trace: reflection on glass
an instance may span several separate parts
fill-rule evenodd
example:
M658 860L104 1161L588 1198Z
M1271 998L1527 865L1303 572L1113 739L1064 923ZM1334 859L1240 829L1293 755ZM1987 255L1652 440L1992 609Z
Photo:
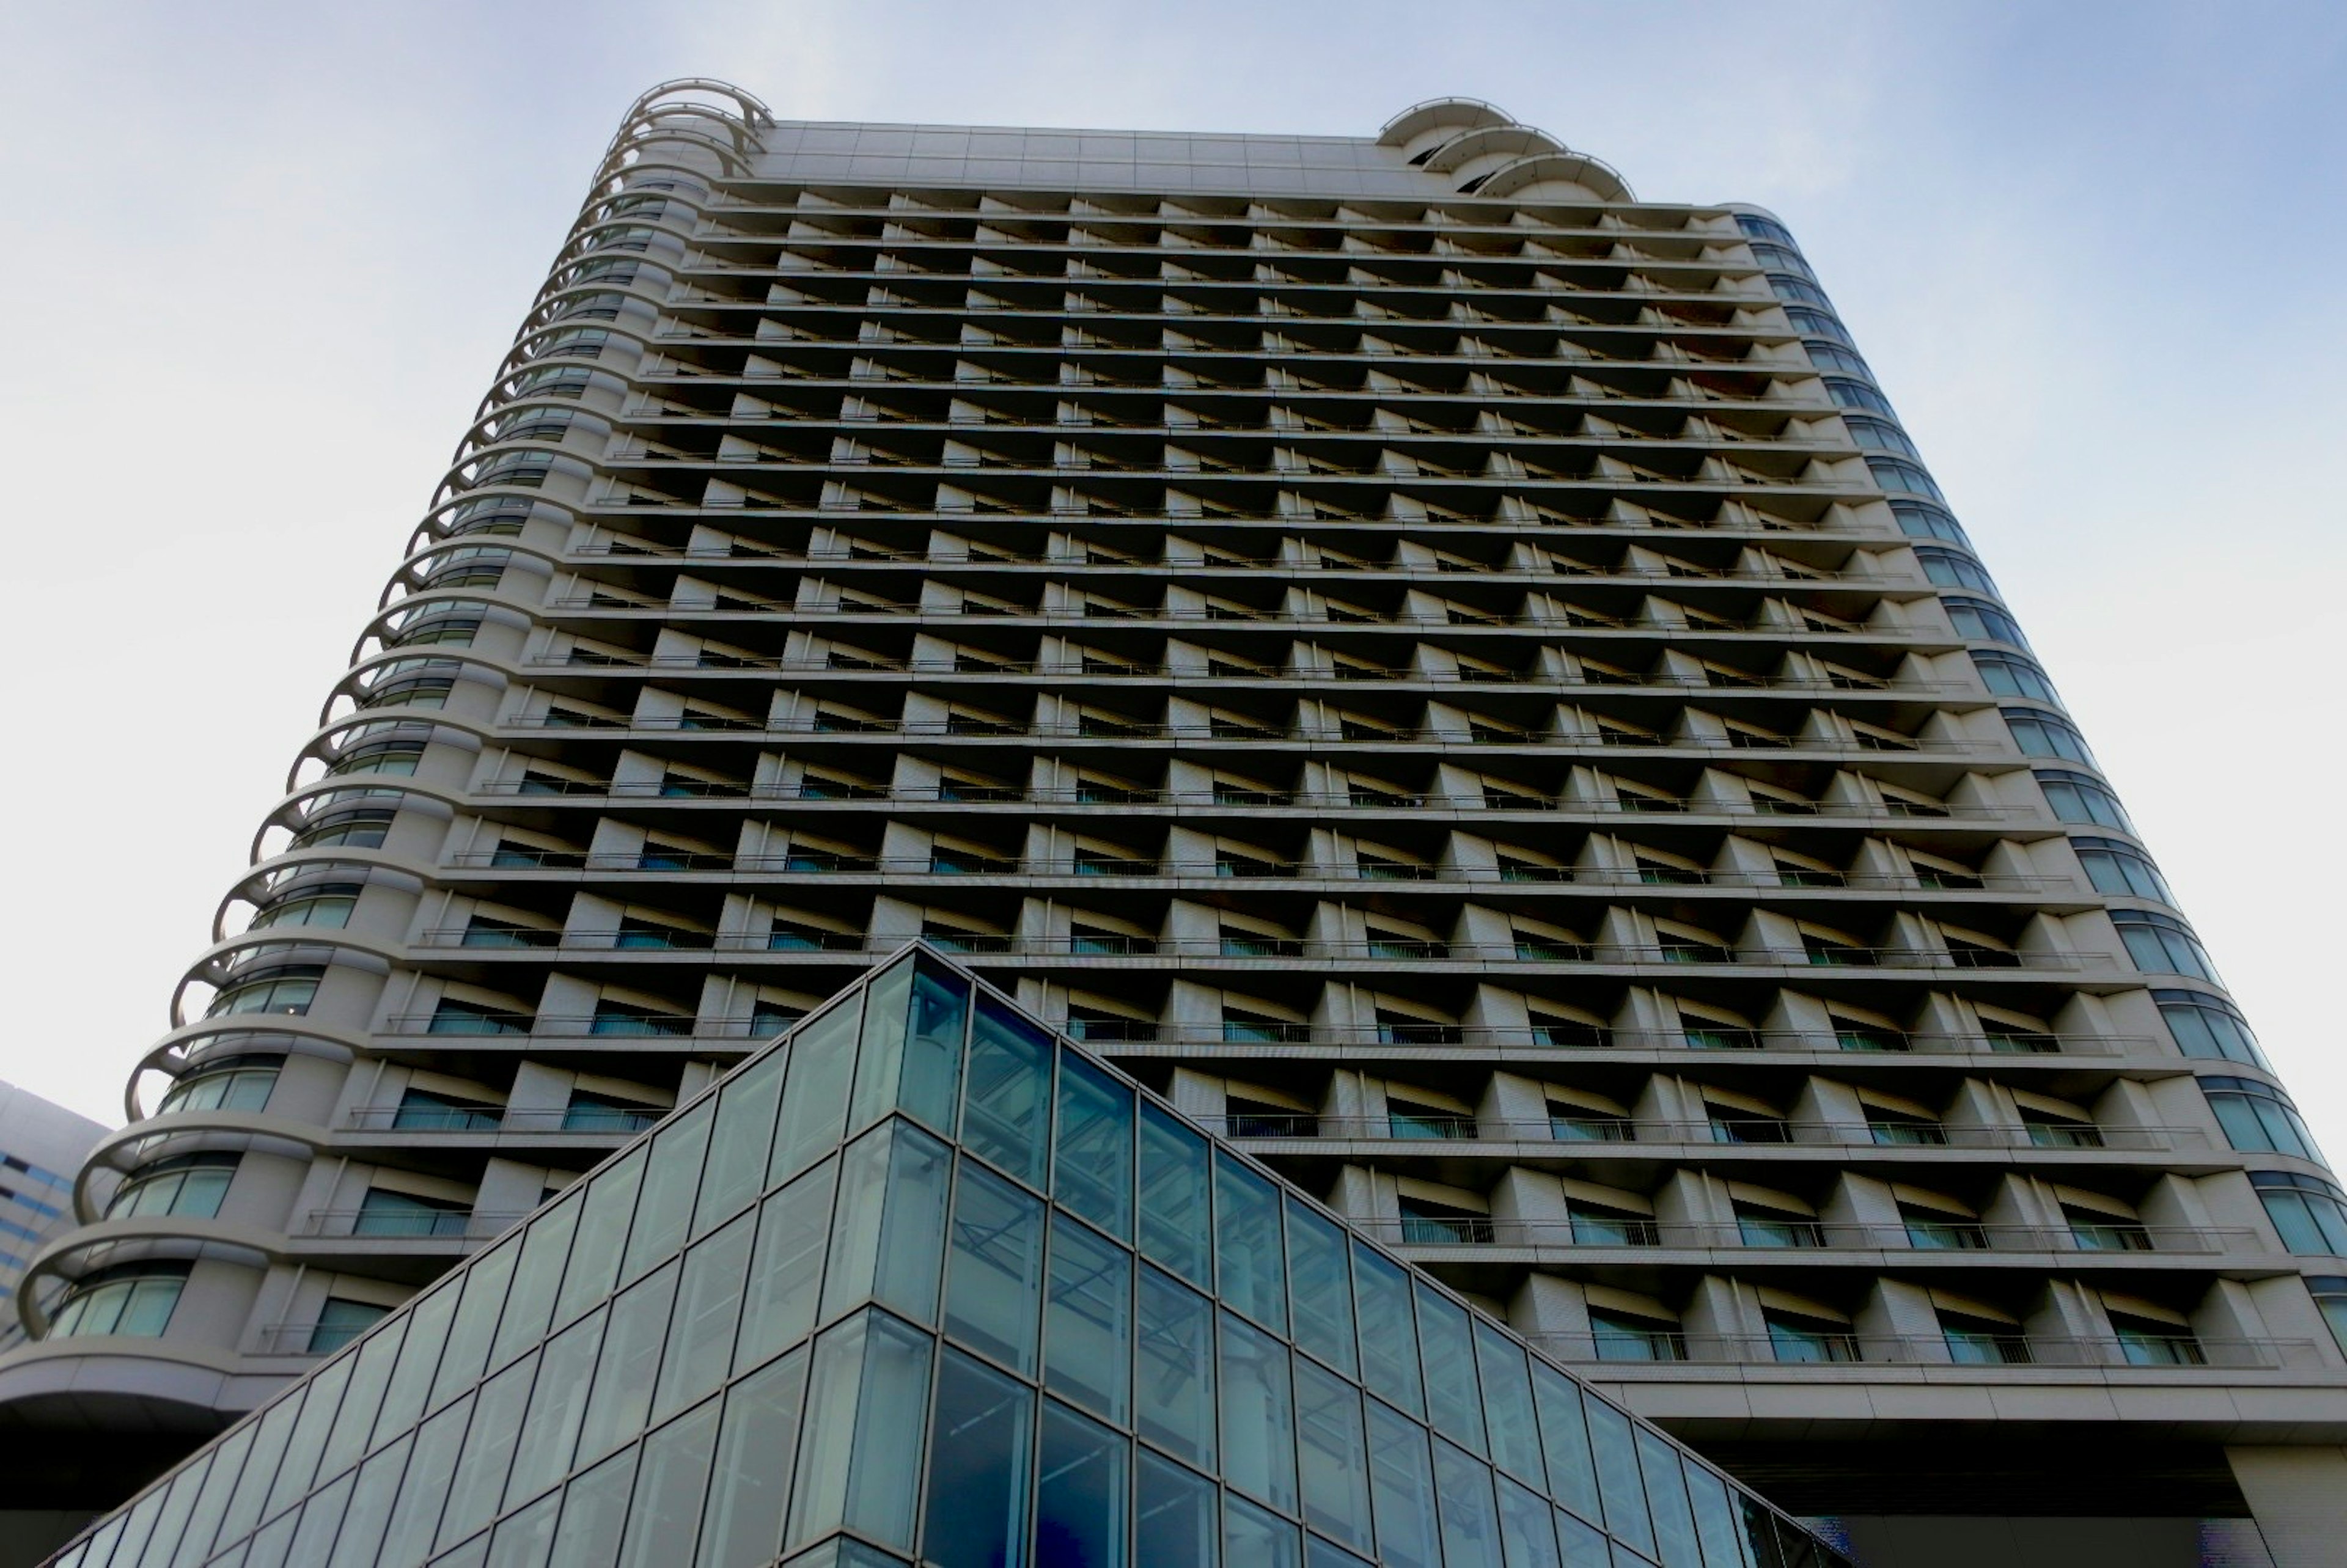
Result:
M1428 1287L1422 1280L1416 1282L1418 1328L1430 1419L1438 1430L1480 1455L1484 1449L1483 1412L1477 1384L1468 1316L1465 1309Z
M1583 1419L1580 1389L1563 1374L1542 1361L1532 1363L1532 1377L1544 1455L1549 1494L1557 1502L1594 1524L1603 1521L1596 1476Z
M1491 1472L1485 1465L1446 1441L1434 1442L1434 1468L1446 1568L1503 1568Z
M611 1568L616 1562L642 1446L633 1444L570 1482L564 1493L550 1560L565 1568Z
M662 1260L672 1256L688 1232L710 1137L713 1103L705 1098L655 1134L619 1281L624 1286Z
M834 1326L817 1339L799 1450L799 1472L790 1499L786 1546L799 1546L846 1525L901 1549L909 1545L911 1511L920 1467L907 1460L919 1439L932 1344L929 1337L879 1312L869 1311Z
M1503 1558L1508 1568L1560 1568L1553 1510L1547 1501L1533 1491L1503 1476L1497 1480L1500 1524ZM1731 1557L1720 1559L1722 1568L1742 1568L1737 1559Z
M408 1322L395 1317L367 1337L360 1347L341 1408L319 1453L316 1475L321 1479L332 1478L355 1460L364 1446L389 1381ZM288 1455L290 1463L303 1457L299 1450Z
M440 1549L462 1541L487 1523L498 1511L539 1358L535 1354L527 1356L490 1379L478 1392L436 1544Z
M969 986L966 980L930 965L905 958L871 983L866 994L864 1051L858 1069L851 1125L861 1127L893 1110L900 1109L941 1132L950 1134L962 1058Z
M1594 1396L1583 1401L1604 1512L1604 1526L1608 1532L1651 1559L1655 1553L1655 1543L1634 1447L1633 1425L1627 1416Z
M1409 1280L1399 1265L1356 1241L1353 1247L1355 1309L1358 1324L1364 1381L1370 1391L1414 1416L1423 1414Z
M516 1460L507 1495L508 1506L550 1484L569 1468L609 1311L600 1309L565 1330L546 1345L539 1363L543 1372L530 1398L526 1425L531 1438Z
M1130 1444L1125 1438L1049 1399L1044 1401L1035 1516L1037 1568L1123 1568L1125 1562L1126 1510L1129 1494Z
M719 1096L705 1171L694 1213L692 1234L696 1239L749 1205L764 1187L784 1077L786 1054L779 1050L750 1065L724 1087Z
M745 1286L742 1331L733 1360L736 1372L748 1369L801 1339L814 1326L826 1245L831 1233L833 1188L840 1166L829 1160L766 1199L761 1207L750 1275Z
M1045 1343L1045 1381L1050 1388L1097 1414L1122 1424L1126 1420L1128 1372L1132 1363L1130 1337L1133 1281L1132 1255L1060 1214L1052 1215Z
M825 1286L822 1317L828 1318L868 1298L892 1306L924 1322L933 1321L945 1223L946 1184L951 1163L947 1146L907 1122L894 1119L852 1143L842 1160L842 1193L833 1233L835 1240Z
M369 1568L375 1563L403 1471L408 1459L412 1438L404 1437L372 1454L358 1471L328 1568ZM173 1541L179 1532L168 1507L157 1535L160 1541Z
M1637 1446L1655 1534L1665 1568L1704 1568L1677 1453L1656 1432L1642 1428L1637 1430Z
M754 1233L753 1220L746 1214L687 1251L652 1405L651 1419L658 1421L715 1390L730 1368L745 1275Z
M1290 1398L1289 1353L1282 1343L1225 1311L1219 1315L1218 1409L1225 1481L1291 1513L1296 1507L1294 1421Z
M1225 1498L1225 1545L1226 1556L1233 1568L1244 1563L1249 1568L1300 1568L1299 1543L1296 1527L1235 1496Z
M599 1174L589 1183L557 1301L553 1320L557 1327L566 1323L608 1295L615 1280L643 1173L645 1151L641 1145Z
M1286 1229L1289 1295L1294 1306L1293 1335L1299 1348L1350 1376L1357 1371L1346 1237L1333 1222L1290 1196L1287 1201Z
M615 1299L610 1310L602 1352L587 1403L578 1454L579 1463L591 1463L643 1430L653 1390L653 1380L675 1296L681 1266L674 1261Z
M1217 1293L1223 1302L1277 1333L1286 1332L1284 1251L1281 1239L1280 1198L1268 1181L1219 1150L1215 1156L1215 1238Z
M1026 1558L1030 1444L1034 1396L1026 1387L950 1348L944 1352L931 1427L930 1471L923 1539L925 1559L941 1568L1020 1568Z
M1389 1568L1442 1568L1435 1530L1433 1486L1425 1430L1373 1400L1368 1404L1368 1430L1374 1518L1381 1562Z
M551 1494L500 1522L491 1537L484 1568L546 1568L558 1514L559 1497ZM292 1558L294 1564L306 1561L298 1555L298 1552Z
M1119 1238L1129 1239L1132 1233L1134 1099L1132 1091L1098 1068L1071 1054L1063 1054L1060 1070L1053 1194L1060 1203Z
M513 1282L498 1323L487 1365L492 1369L501 1367L545 1335L580 1214L584 1194L575 1189L530 1223L524 1236Z
M840 1143L845 1124L857 1030L856 999L850 998L803 1025L791 1040L790 1061L767 1178L769 1186L781 1184L829 1153Z
M1200 1288L1212 1288L1209 1268L1208 1150L1204 1140L1153 1104L1142 1107L1140 1146L1140 1244L1145 1255Z
M1311 1526L1366 1551L1370 1551L1368 1469L1359 1393L1350 1384L1304 1360L1295 1363L1299 1471L1305 1517Z
M697 1562L698 1568L757 1568L772 1560L779 1547L807 1375L808 1358L803 1350L787 1356L735 1385L727 1393L712 1485L704 1514Z
M1217 1568L1217 1532L1215 1517L1215 1489L1206 1480L1143 1450L1140 1455L1136 1491L1136 1539L1138 1562L1147 1568Z
M969 1050L966 1107L961 1136L964 1145L1030 1185L1043 1186L1053 1050L1049 1034L992 997L979 999Z
M688 1561L698 1528L719 1425L719 1401L712 1399L652 1433L643 1443L620 1558L621 1568L668 1568Z
M964 1163L958 1178L946 1295L946 1328L950 1335L1027 1375L1034 1370L1043 1254L1043 1204L974 1164Z
M1491 1324L1479 1317L1473 1322L1475 1358L1482 1390L1482 1405L1493 1462L1534 1487L1544 1484L1542 1460L1525 1352Z
M1143 1268L1138 1296L1136 1335L1137 1427L1143 1437L1190 1461L1212 1469L1214 1461L1212 1304L1152 1268Z

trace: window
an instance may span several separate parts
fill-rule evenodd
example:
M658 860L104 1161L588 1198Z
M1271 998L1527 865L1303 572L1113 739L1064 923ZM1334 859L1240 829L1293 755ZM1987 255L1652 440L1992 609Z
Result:
M2091 1122L2065 1113L2024 1105L2017 1108L2030 1144L2043 1148L2098 1148L2105 1145L2099 1129Z
M2306 1282L2317 1307L2342 1350L2347 1350L2347 1276L2309 1276Z
M1821 311L1796 305L1787 305L1785 313L1795 328L1806 337L1816 337L1855 348L1847 330L1829 311Z
M387 1314L390 1308L372 1303L330 1296L322 1304L318 1317L311 1329L305 1348L312 1355L325 1355L340 1349Z
M1547 1105L1552 1137L1560 1142L1625 1143L1635 1141L1635 1126L1627 1116L1550 1100Z
M1794 302L1828 310L1832 309L1830 301L1821 289L1801 278L1783 273L1765 273L1768 288L1781 302Z
M162 1098L157 1114L203 1111L259 1112L265 1108L280 1071L280 1061L275 1058L240 1055L205 1063L175 1084Z
M288 851L338 845L363 848L381 847L395 813L389 810L362 810L340 813L312 825L294 836L286 847Z
M1878 486L1885 491L1922 497L1944 505L1944 497L1930 477L1918 463L1896 457L1870 456L1865 458L1867 466Z
M1749 247L1756 261L1765 269L1774 272L1782 272L1814 280L1815 274L1797 251L1789 247L1789 241L1779 243L1761 237Z
M2029 647L2015 621L1997 604L1950 594L1942 596L1942 603L1957 635L1964 639L2000 641L2025 650Z
M1684 1335L1664 1324L1617 1311L1591 1308L1588 1317L1594 1358L1603 1361L1675 1361L1686 1359Z
M417 772L424 748L416 743L382 742L364 746L339 758L325 770L329 775L372 774L410 777Z
M2237 1061L2265 1069L2269 1067L2247 1022L2230 1002L2221 998L2190 990L2156 989L2150 993L2180 1051L2188 1057Z
M222 989L208 1007L205 1017L213 1018L234 1014L264 1013L295 1016L306 1014L324 971L323 966L277 966L261 970Z
M1842 372L1872 380L1871 369L1861 357L1854 352L1835 343L1821 341L1805 341L1802 346L1812 364L1821 370Z
M1917 546L1914 551L1929 580L1938 586L1966 589L1996 595L1998 590L1986 570L1971 556L1932 546Z
M1276 1043L1310 1040L1309 1023L1290 1022L1251 1013L1225 1005L1221 1015L1221 1035L1224 1041L1234 1043Z
M2033 1359L2028 1340L2014 1324L1943 1310L1938 1314L1942 1333L1952 1360L1960 1366L2028 1365Z
M484 1006L443 998L438 1001L427 1025L426 1032L433 1034L486 1035L527 1032L529 1020L526 1016L501 1012Z
M251 929L302 925L332 928L346 927L361 886L336 884L309 888L260 910L252 919Z
M2255 1171L2249 1176L2285 1246L2292 1253L2347 1256L2347 1194L2326 1178L2295 1173Z
M1747 1246L1768 1247L1822 1247L1825 1244L1824 1228L1814 1217L1738 1201L1733 1205L1740 1241Z
M2058 819L2067 823L2087 824L2131 833L2136 832L2116 796L2105 784L2090 776L2061 770L2039 769L2035 774L2041 789Z
M159 1337L165 1330L188 1276L188 1263L133 1263L101 1269L76 1283L66 1294L52 1318L49 1339L76 1336Z
M2181 974L2221 985L2203 948L2185 922L2174 917L2148 910L2116 909L2109 912L2131 959L2141 971Z
M2074 1245L2083 1251L2153 1251L2152 1235L2144 1225L2130 1216L2062 1203L2058 1206Z
M2201 1086L2231 1146L2237 1151L2278 1153L2323 1163L2322 1157L2295 1108L2280 1090L2258 1080L2213 1076L2200 1079Z
M633 1134L653 1125L665 1113L664 1109L574 1088L564 1113L563 1130Z
M1972 544L1959 523L1944 510L1916 500L1901 498L1891 500L1889 505L1902 531L1910 537L1939 539L1970 549Z
M1860 1359L1857 1338L1847 1327L1770 1308L1763 1311L1773 1358L1778 1362L1810 1363L1855 1361Z
M2034 758L2053 758L2090 766L2098 766L2081 734L2066 719L2040 710L2005 709L1999 711L2022 753Z
M1749 238L1761 239L1789 247L1796 243L1787 228L1773 220L1754 214L1737 213L1735 217L1736 223L1742 233Z
M2047 676L2034 662L2012 655L1975 652L1970 656L1984 684L1991 692L2003 695L2025 697L2058 705L2059 700Z
M1495 1239L1491 1221L1488 1215L1431 1201L1405 1196L1399 1200L1401 1241L1409 1245L1454 1245L1488 1243Z
M1389 1094L1387 1102L1389 1136L1403 1140L1474 1140L1478 1135L1478 1125L1474 1116L1411 1102Z
M464 1236L469 1226L471 1205L464 1202L427 1197L378 1187L366 1192L351 1227L353 1235L405 1238Z
M2116 1336L2123 1363L2133 1366L2205 1366L2206 1355L2188 1327L2108 1310L2106 1314Z
M2174 904L2174 897L2153 862L2141 850L2123 842L2094 837L2080 836L2073 839L2073 845L2096 890L2108 895L2144 898Z
M411 1087L405 1090L389 1124L395 1131L494 1131L502 1124L502 1109L495 1105L466 1102L446 1095Z
M600 999L587 1029L589 1034L658 1037L691 1035L694 1020L691 1016L671 1013L642 1006L606 999Z
M1869 450L1885 452L1919 462L1921 455L1904 433L1893 424L1870 416L1852 414L1844 415L1844 423L1859 446Z
M1573 1242L1580 1245L1604 1246L1653 1246L1660 1244L1659 1229L1652 1216L1626 1209L1610 1206L1574 1196L1568 1201L1570 1228Z
M1891 417L1896 416L1885 395L1869 383L1840 376L1824 377L1824 384L1836 405L1843 409L1860 410Z
M1871 1142L1878 1145L1895 1146L1942 1146L1948 1143L1946 1132L1938 1122L1870 1103L1863 1106Z
M233 1153L206 1153L183 1155L159 1161L136 1170L108 1204L104 1217L110 1219L171 1214L200 1218L216 1218L240 1158Z
M1985 1250L1989 1245L1984 1227L1971 1217L1899 1202L1898 1210L1909 1245L1920 1250Z

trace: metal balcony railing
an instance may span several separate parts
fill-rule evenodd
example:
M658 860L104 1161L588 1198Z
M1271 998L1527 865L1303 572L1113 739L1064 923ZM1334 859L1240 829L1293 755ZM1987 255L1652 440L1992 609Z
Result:
M2233 1256L2263 1250L2250 1227L2157 1226L2129 1223L2083 1226L1988 1225L1961 1220L1872 1224L1775 1217L1717 1222L1681 1222L1613 1215L1546 1218L1479 1217L1458 1230L1425 1230L1425 1216L1404 1214L1398 1220L1357 1218L1349 1223L1379 1240L1413 1245L1461 1245L1525 1248L1568 1246L1779 1252L1794 1255L1813 1252L1896 1252L1956 1256L1977 1253L2084 1254L2122 1264L2149 1256Z
M1915 1119L1833 1122L1756 1118L1717 1118L1697 1122L1591 1116L1526 1121L1456 1118L1440 1132L1400 1124L1409 1118L1298 1114L1277 1116L1252 1112L1228 1118L1200 1117L1235 1138L1311 1138L1324 1143L1413 1141L1440 1137L1493 1143L1563 1143L1593 1156L1634 1144L1737 1150L1739 1154L1768 1150L1874 1147L1903 1149L2165 1152L2210 1147L2205 1130L2190 1126L2124 1126L2086 1123L1962 1124ZM1325 1026L1303 1025L1317 1041L1333 1032ZM2115 1225L2110 1239L2124 1247L2127 1227Z
M352 1108L345 1112L341 1124L347 1130L432 1134L468 1133L546 1135L559 1134L590 1138L627 1137L650 1128L668 1112L656 1107L638 1110L597 1106L519 1108L505 1106L456 1107L374 1106Z
M494 1212L490 1211L446 1212L332 1209L310 1211L302 1215L292 1233L298 1236L397 1241L431 1240L481 1241L498 1235L526 1216L529 1211Z
M2169 1372L2313 1370L2332 1365L2315 1340L2293 1338L2210 1337L2184 1333L2098 1340L2032 1334L1880 1335L1802 1330L1765 1336L1700 1334L1678 1330L1601 1330L1582 1333L1531 1332L1525 1337L1564 1362L1825 1365L1954 1366L1981 1368L2162 1370Z

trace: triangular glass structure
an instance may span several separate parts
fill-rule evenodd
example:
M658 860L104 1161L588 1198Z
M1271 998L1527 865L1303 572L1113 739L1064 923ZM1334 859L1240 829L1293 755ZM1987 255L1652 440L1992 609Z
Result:
M925 947L896 956L96 1526L53 1561L62 1568L743 1568L924 1564L979 1568L1841 1568L1834 1550L1255 1163Z

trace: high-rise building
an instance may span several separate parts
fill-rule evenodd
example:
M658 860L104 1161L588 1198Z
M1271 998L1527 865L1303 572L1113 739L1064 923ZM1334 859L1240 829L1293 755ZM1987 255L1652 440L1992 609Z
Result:
M77 1229L43 1250L21 1295L43 1339L0 1359L0 1430L36 1435L97 1506L302 1373L908 939L925 938L1778 1504L1840 1521L1862 1562L2324 1562L2347 1472L2347 1202L1790 233L1758 208L1639 201L1607 166L1480 102L1431 100L1363 138L785 123L737 89L689 82L635 106L227 908L141 1072L149 1112L93 1156Z
M18 1343L25 1337L15 1302L15 1292L35 1251L54 1234L71 1225L72 1175L90 1150L108 1130L97 1122L9 1083L0 1081L0 1350Z

